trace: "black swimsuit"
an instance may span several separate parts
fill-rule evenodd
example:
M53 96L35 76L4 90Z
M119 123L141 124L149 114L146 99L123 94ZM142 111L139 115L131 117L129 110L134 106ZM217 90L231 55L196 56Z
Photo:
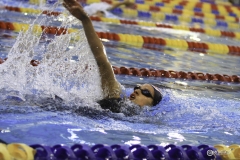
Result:
M126 116L131 116L139 114L139 107L133 104L126 103L127 101L123 98L110 98L106 99L103 99L96 102L101 106L101 108L105 110L109 110L114 113L122 113ZM55 99L49 98L45 99L47 100L42 101L42 105L39 107L44 108L47 110L55 110L57 111L66 110L67 107L64 107L63 101L64 100L57 96L55 96ZM76 109L74 112L85 115L87 115L89 109L89 114L93 114L94 113L93 109L86 107L87 108L83 107L79 108L80 107L76 107ZM95 114L99 114L98 112ZM50 106L52 107L49 107Z
M111 112L116 113L120 113L121 111L121 100L123 99L119 98L108 98L110 99L105 99L98 101L98 103L101 107L103 109L109 109Z
M141 108L138 106L134 104L125 103L128 102L122 98L108 98L110 99L105 99L98 101L98 103L101 107L103 109L108 109L112 112L115 113L122 113L126 116L132 116L137 115L141 112Z

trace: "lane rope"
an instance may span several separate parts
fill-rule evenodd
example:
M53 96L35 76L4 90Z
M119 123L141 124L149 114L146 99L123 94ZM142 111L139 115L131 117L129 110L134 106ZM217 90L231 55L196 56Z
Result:
M224 44L204 42L193 42L180 39L161 38L157 37L144 36L128 34L115 33L103 32L95 32L98 34L99 38L111 40L118 41L128 44L140 47L149 48L154 48L154 46L148 46L145 44L151 44L168 47L177 48L183 50L185 50L203 53L213 53L227 55L231 55L240 56L240 47L238 46L233 46ZM48 34L52 34L59 35L68 33L77 32L77 29L69 28L68 29L55 27L47 26L34 25L34 29L33 30L34 32L39 34L43 32ZM29 24L25 24L14 22L6 22L0 21L0 29L11 30L18 32L21 30L26 30L28 29L30 25ZM157 47L155 47L156 49L157 51Z
M238 83L240 82L240 76L236 75L217 74L213 74L207 73L206 74L199 72L189 72L179 71L179 72L171 70L164 70L150 69L144 68L126 67L124 66L120 67L112 66L114 74L120 74L133 76L148 77L154 77L171 78L178 79L191 80L210 81L219 81L229 83L229 82ZM31 60L29 64L33 66L37 66L40 65L40 61L36 60ZM4 60L0 58L0 64L4 63L7 59L6 57Z
M236 144L233 144L229 146L226 146L222 144L218 144L213 146L202 144L197 146L191 145L184 145L178 146L173 144L169 144L165 146L163 146L152 144L147 146L138 144L134 145L127 145L117 144L111 145L97 144L92 146L84 144L76 144L69 146L62 144L57 144L53 146L42 145L40 144L27 145L22 143L18 143L4 144L0 143L0 158L6 158L26 160L32 160L34 156L35 160L45 159L43 160L50 160L54 159L56 160L69 159L73 160L84 159L114 159L112 160L121 159L143 159L152 160L165 159L170 160L179 159L190 160L194 159L207 160L211 159L220 160L222 159L227 160L239 159L240 146ZM18 148L12 149L8 146L21 147L22 151Z
M232 9L228 7L215 6L211 5L201 8L200 7L198 3L194 9L187 8L183 5L163 5L167 3L159 3L159 2L154 5L145 4L138 1L135 1L135 6L130 8L133 9L140 11L143 11L160 12L171 14L176 14L180 15L184 14L193 17L191 16L196 16L204 18L213 19L223 20L231 22L239 22L239 20L240 12L237 12L233 13ZM111 5L119 2L120 1L112 0L100 0L102 1L96 0L89 0L81 2L84 4L88 4L88 5L93 3L104 2L111 4Z
M207 28L205 29L197 27L189 27L181 25L177 25L165 24L157 23L146 21L141 21L125 20L121 20L112 18L96 17L91 17L92 21L100 21L106 23L121 24L136 25L150 27L164 28L168 28L172 29L190 31L205 34L211 36L220 37L224 37L233 38L236 40L240 40L240 32L234 31L226 31L215 29ZM41 13L45 14L49 16L57 16L61 14L61 12L54 12L56 11L51 12L46 10L43 11L35 9L29 8L22 8L9 6L5 6L6 9L12 11L24 13L28 13L37 14ZM175 16L170 16L172 15L166 17L170 20L175 18L173 17ZM215 23L215 21L209 21L209 23ZM219 25L225 25L225 23L219 23ZM198 19L194 19L194 21L199 21Z

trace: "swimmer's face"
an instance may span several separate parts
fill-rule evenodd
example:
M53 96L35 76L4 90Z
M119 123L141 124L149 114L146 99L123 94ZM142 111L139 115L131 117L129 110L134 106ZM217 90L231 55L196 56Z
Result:
M139 85L139 87L135 88L134 92L130 95L129 99L134 103L140 106L140 107L147 106L152 106L153 102L154 91L153 87L149 84L142 84L144 85ZM145 96L141 90L145 90ZM149 91L150 95L146 95L147 91Z
M105 17L105 13L103 11L99 11L99 10L92 16Z

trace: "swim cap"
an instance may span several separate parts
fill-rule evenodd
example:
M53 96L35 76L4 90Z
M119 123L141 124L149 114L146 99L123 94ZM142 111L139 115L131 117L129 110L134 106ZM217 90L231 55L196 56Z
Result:
M162 99L162 95L158 88L156 86L152 85L152 86L154 90L153 104L153 106L156 106Z

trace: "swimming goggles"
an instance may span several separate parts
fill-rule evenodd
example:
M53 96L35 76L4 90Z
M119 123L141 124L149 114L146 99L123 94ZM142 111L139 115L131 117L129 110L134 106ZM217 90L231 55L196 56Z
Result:
M153 96L151 94L149 90L145 89L141 89L141 87L139 86L135 86L134 89L134 91L138 89L142 91L141 92L144 96L149 97L153 99Z

